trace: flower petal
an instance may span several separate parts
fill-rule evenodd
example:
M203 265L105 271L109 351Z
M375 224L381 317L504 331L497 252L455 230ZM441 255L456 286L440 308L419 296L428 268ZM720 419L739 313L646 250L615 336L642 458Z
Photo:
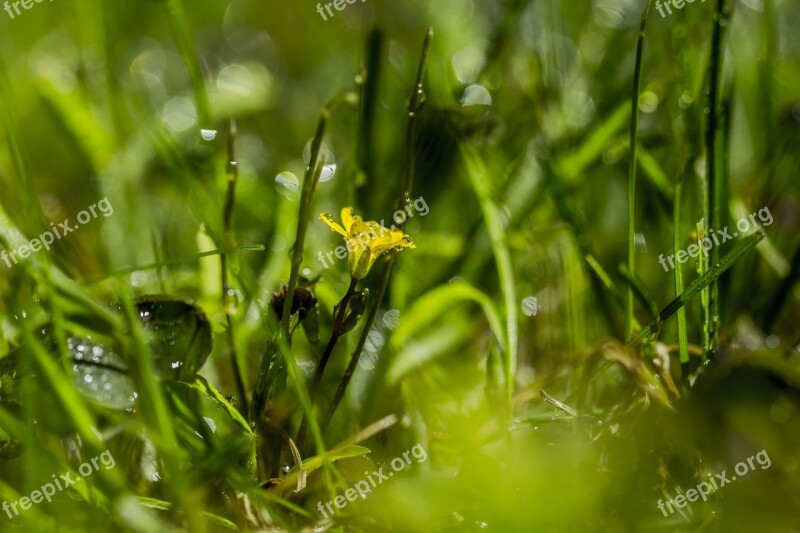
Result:
M319 213L319 219L326 223L332 230L340 234L345 237L348 236L347 232L337 223L336 223L331 214L325 213Z
M361 217L354 215L354 209L351 207L344 207L340 213L344 228L348 233L348 234L352 234L352 228L355 223L363 221Z
M375 242L371 248L372 252L378 255L393 248L416 248L411 237L402 233L402 231L393 228L390 234L383 240Z

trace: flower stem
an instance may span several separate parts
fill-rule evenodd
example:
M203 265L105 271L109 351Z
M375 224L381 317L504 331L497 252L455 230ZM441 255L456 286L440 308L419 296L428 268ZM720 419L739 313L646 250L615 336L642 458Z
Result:
M311 388L312 402L328 361L337 342L343 333L342 329L344 322L348 305L350 300L355 293L357 282L356 278L351 278L350 284L345 294L341 300L334 308L333 322L331 336L323 354L317 367Z
M346 311L349 303L356 291L357 279L352 278L346 292L338 304L334 306L334 311L331 335L329 340L317 366L313 380L309 391L312 409L315 404L318 390L325 368L338 340L344 332L343 327L346 315ZM301 421L296 441L298 448L302 449L307 429L307 419L305 415Z
M393 252L385 259L384 268L378 291L370 309L364 328L363 328L357 345L352 355L338 388L330 405L326 416L323 421L323 429L327 426L341 401L348 386L356 367L360 354L363 349L372 325L375 319L388 284L395 256Z

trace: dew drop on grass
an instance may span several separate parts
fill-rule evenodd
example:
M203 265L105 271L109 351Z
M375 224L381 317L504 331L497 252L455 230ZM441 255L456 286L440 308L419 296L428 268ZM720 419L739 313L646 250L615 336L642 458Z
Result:
M657 95L651 91L644 91L640 97L639 108L643 113L652 113L658 109L659 103L659 99Z
M771 335L766 338L765 343L768 348L772 349L776 349L780 344L780 338L776 335Z
M319 182L325 182L330 181L334 177L337 167L335 163L331 164L326 164L323 168L320 177Z
M329 146L323 141L320 146L318 158L318 162L324 159L325 165L323 169L323 174L320 178L320 181L327 181L333 177L333 174L325 178L326 171L335 173L337 161L335 155ZM303 151L303 160L306 165L310 165L311 153L311 149L313 142L313 138L307 141Z
M241 98L249 96L254 90L256 83L253 73L247 67L238 64L235 64L224 67L219 73L216 83L217 89L222 93L227 93L228 96Z
M538 302L536 298L532 296L529 296L522 300L522 312L525 316L532 317L538 315Z
M211 141L215 139L217 134L217 130L203 129L201 129L201 135L203 139L207 141Z
M275 186L277 191L282 195L288 199L294 201L299 187L299 181L296 175L291 172L286 171L278 174L275 179Z
M148 276L146 272L140 270L133 272L130 276L130 281L133 286L137 287L141 287L145 285L148 280Z
M400 318L400 310L389 310L384 314L383 318L383 322L386 328L390 330L395 330L399 326Z
M459 100L459 103L463 111L467 112L471 115L480 116L488 112L493 103L491 95L487 89L481 85L472 84L466 87Z
M683 109L687 109L695 102L695 97L692 91L687 90L682 93L679 100L679 106Z

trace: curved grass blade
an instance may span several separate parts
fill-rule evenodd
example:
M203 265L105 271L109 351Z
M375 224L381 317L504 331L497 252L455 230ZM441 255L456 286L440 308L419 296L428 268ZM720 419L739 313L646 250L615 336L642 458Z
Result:
M486 225L496 263L502 291L507 322L504 341L505 345L503 362L508 401L512 401L514 390L514 377L516 373L517 337L517 321L516 292L512 261L505 237L505 231L500 219L500 211L491 196L491 185L488 178L488 171L483 161L472 146L461 143L461 153L474 190L478 198Z
M219 255L237 252L256 252L265 250L265 245L249 245L243 246L209 251L179 258L164 260L144 265L132 267L117 271L101 278L91 281L90 285L96 284L109 279L125 275L142 270L150 270L187 263L206 257L215 255Z

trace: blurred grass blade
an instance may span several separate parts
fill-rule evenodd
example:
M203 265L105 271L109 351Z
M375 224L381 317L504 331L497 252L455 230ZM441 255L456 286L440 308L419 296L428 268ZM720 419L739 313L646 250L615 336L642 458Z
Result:
M627 103L623 103L613 110L606 120L590 133L586 141L566 158L559 161L557 166L559 174L562 175L565 183L571 183L594 162L598 160L620 132L629 120L631 107Z
M182 4L182 0L166 0L167 17L179 51L185 63L191 82L197 105L199 127L214 129L215 122L204 78L195 48L194 40L188 23L186 10Z
M466 282L461 282L444 285L430 291L417 299L405 314L397 329L391 337L390 345L394 351L398 351L407 340L415 337L420 333L429 328L432 323L446 311L454 308L462 301L472 301L480 305L486 317L492 332L505 351L507 349L506 338L499 315L491 300L487 295Z
M232 253L255 252L265 251L265 245L249 245L224 249L214 250L174 259L168 259L144 265L131 267L111 273L101 278L91 281L90 284L96 284L109 279L133 273L138 271L160 269L166 267L193 262L205 257Z
M473 187L478 198L486 225L496 263L504 303L506 324L503 363L507 397L510 402L513 397L514 389L514 377L516 373L516 363L518 335L516 292L513 267L509 250L505 237L505 232L500 217L500 211L492 198L492 188L489 179L489 173L482 159L469 144L461 142L461 149L462 157Z

